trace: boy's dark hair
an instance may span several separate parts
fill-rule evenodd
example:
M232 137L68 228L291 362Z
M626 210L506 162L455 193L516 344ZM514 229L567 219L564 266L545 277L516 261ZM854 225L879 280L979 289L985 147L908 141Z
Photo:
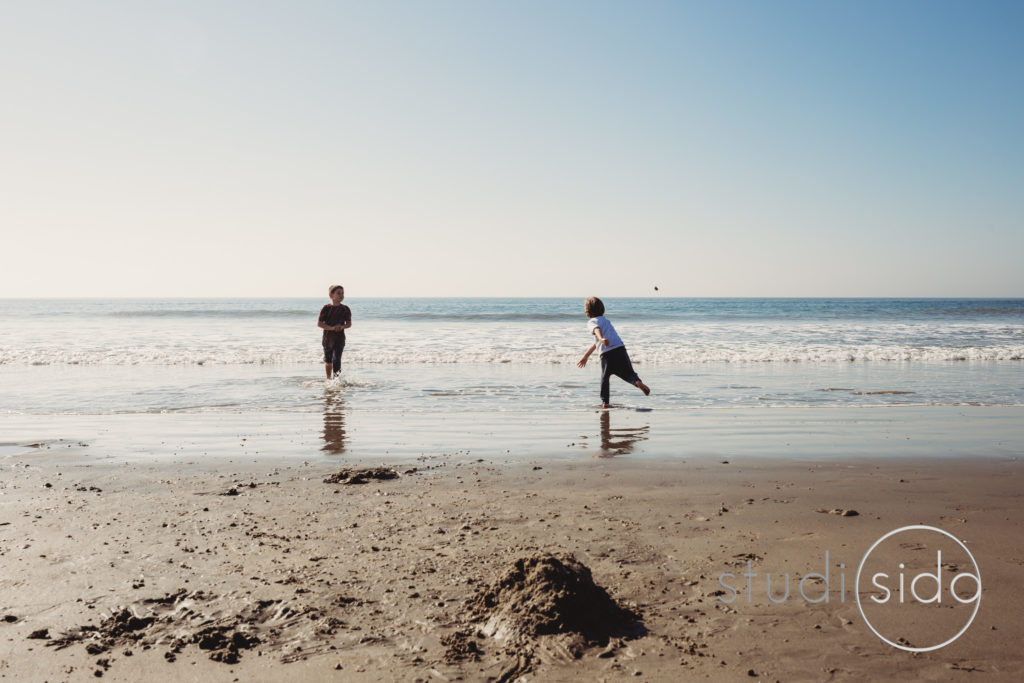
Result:
M332 285L329 289L329 295L333 295L334 292L339 289L344 289L344 287L340 285Z
M588 318L592 318L604 315L605 309L603 302L598 297L591 297L585 300L585 313Z

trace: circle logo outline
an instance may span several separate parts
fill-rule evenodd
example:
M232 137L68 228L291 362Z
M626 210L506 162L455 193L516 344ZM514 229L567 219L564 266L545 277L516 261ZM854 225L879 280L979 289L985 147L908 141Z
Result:
M948 532L928 525L908 525L891 531L876 540L863 556L857 570L855 582L855 597L858 610L864 622L877 637L886 643L898 649L916 653L933 651L948 645L958 639L972 624L980 607L982 588L982 582L979 565L965 544ZM899 533L910 530L925 530L937 532L949 538L962 548L970 559L973 565L978 586L977 599L973 613L961 630L947 640L937 645L921 648L909 647L894 642L881 635L870 622L864 612L861 602L859 586L861 573L867 559L875 548L886 539Z

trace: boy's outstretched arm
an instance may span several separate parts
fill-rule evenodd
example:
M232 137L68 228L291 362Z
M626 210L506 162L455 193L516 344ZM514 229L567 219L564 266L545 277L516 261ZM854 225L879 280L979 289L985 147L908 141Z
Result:
M594 352L597 346L597 342L591 344L580 361L578 361L577 366L581 368L585 367L591 354Z

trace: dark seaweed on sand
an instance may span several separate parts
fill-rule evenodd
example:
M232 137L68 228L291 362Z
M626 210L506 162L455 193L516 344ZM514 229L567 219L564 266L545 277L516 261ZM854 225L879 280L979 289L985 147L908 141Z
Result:
M399 478L399 473L395 469L383 467L358 469L350 468L343 469L336 473L331 475L324 479L324 483L335 484L362 484L367 483L372 480L389 480Z

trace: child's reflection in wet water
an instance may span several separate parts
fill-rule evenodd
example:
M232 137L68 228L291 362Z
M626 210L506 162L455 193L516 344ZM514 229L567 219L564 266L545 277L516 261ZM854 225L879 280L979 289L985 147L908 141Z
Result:
M600 410L600 424L601 446L600 453L595 457L612 457L632 453L635 446L639 442L647 440L650 426L644 425L639 427L621 428L611 428L611 410Z
M324 444L320 450L334 454L342 454L345 450L345 441L346 435L344 415L344 400L342 392L337 387L328 387L324 393L324 423L323 436Z

